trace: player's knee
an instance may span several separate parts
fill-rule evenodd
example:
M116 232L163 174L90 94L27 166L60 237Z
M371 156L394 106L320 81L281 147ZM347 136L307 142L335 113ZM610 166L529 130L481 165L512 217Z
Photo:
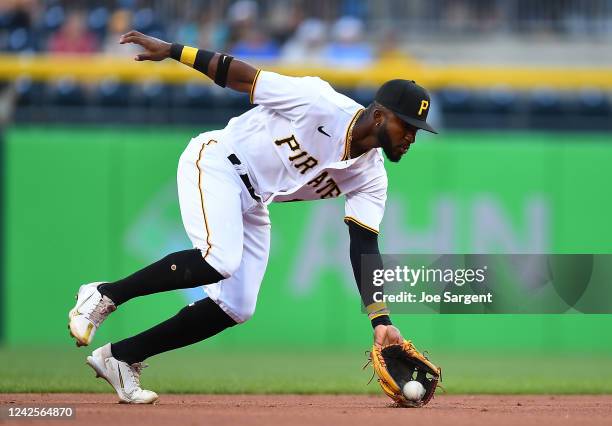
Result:
M218 270L225 278L229 278L239 269L241 261L240 257L234 256L227 256L221 263L220 261L220 266Z
M240 308L239 312L236 312L236 317L235 319L239 324L247 321L253 317L255 310L255 304L254 304L250 306L244 306Z
M237 254L235 253L231 255L230 255L226 261L226 265L225 268L227 272L228 270L229 276L230 276L237 272L240 266L241 262L242 253Z
M241 252L232 252L228 250L222 251L220 250L213 255L212 253L204 258L208 263L226 279L232 276L240 267L242 254Z

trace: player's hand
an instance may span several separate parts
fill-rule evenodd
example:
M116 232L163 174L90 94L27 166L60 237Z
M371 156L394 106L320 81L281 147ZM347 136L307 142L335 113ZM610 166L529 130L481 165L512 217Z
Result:
M403 342L403 338L398 328L397 328L392 325L377 325L374 330L374 344L379 347L386 345L393 344L400 344Z
M120 37L119 43L124 44L131 43L136 44L144 48L146 51L133 57L135 61L144 61L148 60L153 61L160 61L170 57L170 53L171 43L169 43L159 39L145 35L137 31L130 31Z

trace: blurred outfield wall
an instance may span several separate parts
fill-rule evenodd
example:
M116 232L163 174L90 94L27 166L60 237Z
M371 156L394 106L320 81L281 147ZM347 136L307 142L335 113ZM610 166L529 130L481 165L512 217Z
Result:
M57 128L15 127L7 131L5 211L5 342L10 345L41 343L68 345L67 316L77 288L83 282L118 279L167 254L190 246L180 221L175 179L177 160L188 140L203 129L141 128ZM419 135L418 142L399 166L387 162L390 185L386 216L382 226L382 250L389 253L408 252L497 252L612 253L612 206L608 186L612 178L612 148L607 134L467 133L449 132L439 136ZM249 323L231 329L209 344L232 346L300 347L321 348L336 346L367 349L371 331L367 318L361 314L348 257L348 243L342 199L313 203L290 203L272 206L272 252L255 316ZM611 315L486 316L398 315L393 318L407 336L428 349L457 350L585 351L609 353L612 348ZM204 296L198 288L187 292L172 292L135 300L121 307L101 329L97 343L134 334L174 314L190 300Z

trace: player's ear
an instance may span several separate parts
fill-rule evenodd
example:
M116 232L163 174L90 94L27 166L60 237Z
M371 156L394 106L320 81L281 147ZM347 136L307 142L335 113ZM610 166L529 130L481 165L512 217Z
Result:
M383 125L386 119L384 112L381 107L376 107L373 112L373 119L376 127L379 127Z

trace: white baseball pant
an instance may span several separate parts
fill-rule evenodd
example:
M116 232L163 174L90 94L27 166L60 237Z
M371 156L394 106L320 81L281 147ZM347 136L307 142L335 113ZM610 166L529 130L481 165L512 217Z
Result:
M204 287L210 298L238 323L246 321L253 315L261 282L267 265L270 242L270 222L267 206L253 199L228 158L232 153L223 143L215 140L216 132L209 132L192 139L180 158L177 175L179 202L184 227L194 247L200 250L204 259L226 279Z

